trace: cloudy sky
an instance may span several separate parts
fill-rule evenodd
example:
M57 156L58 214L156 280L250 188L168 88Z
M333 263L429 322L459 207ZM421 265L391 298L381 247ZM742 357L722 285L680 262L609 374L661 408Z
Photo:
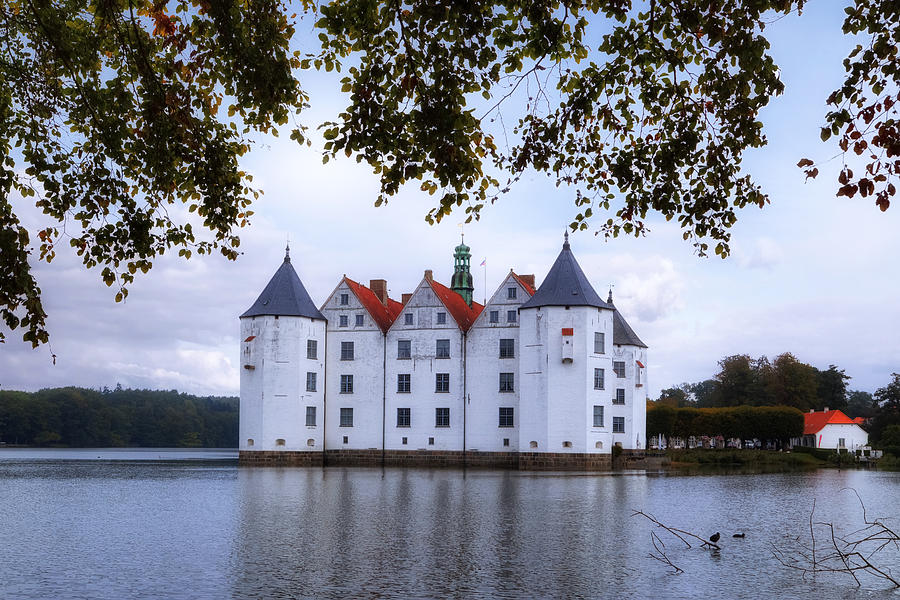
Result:
M719 358L736 353L773 356L788 351L820 369L835 363L852 377L850 388L872 391L888 382L891 371L900 371L900 282L894 262L900 253L900 205L882 214L870 199L835 199L836 159L824 167L817 181L805 183L796 163L801 158L828 159L837 149L818 140L826 95L842 81L841 62L853 42L840 34L840 12L834 3L816 3L800 19L788 16L766 29L787 90L763 114L769 145L749 155L743 164L770 195L771 206L743 210L733 231L733 256L726 260L698 257L676 227L657 218L650 219L651 233L643 239L623 238L606 241L588 231L571 236L573 252L601 295L613 284L617 306L650 349L649 394L655 398L661 388L714 376ZM367 170L348 158L321 165L320 140L310 149L298 148L284 137L264 139L244 163L265 195L256 203L253 224L241 234L243 254L238 261L196 256L187 262L166 256L132 286L126 303L116 304L97 271L85 271L75 257L62 254L51 264L35 263L49 318L51 346L32 350L13 332L0 348L0 389L35 389L67 385L176 389L197 394L238 395L238 315L251 305L282 260L286 238L290 237L294 265L315 302L322 303L344 274L364 283L373 278L386 278L393 298L415 288L426 268L448 284L461 216L432 227L423 221L433 199L412 186L386 207L373 208L378 182ZM560 249L563 230L574 214L571 191L557 188L543 176L526 177L464 232L477 264L486 257L488 269L474 268L476 298L491 294L510 268L543 278ZM312 125L333 115L342 104L332 76L306 78L313 105L305 120ZM34 230L44 222L21 198L15 207Z

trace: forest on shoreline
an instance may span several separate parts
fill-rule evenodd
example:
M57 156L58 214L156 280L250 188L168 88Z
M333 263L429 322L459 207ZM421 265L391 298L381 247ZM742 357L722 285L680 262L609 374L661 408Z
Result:
M239 401L237 397L202 397L171 391L124 389L118 385L113 389L105 388L98 390L73 387L46 389L35 392L0 391L0 442L11 445L73 447L200 447L235 448L238 444Z

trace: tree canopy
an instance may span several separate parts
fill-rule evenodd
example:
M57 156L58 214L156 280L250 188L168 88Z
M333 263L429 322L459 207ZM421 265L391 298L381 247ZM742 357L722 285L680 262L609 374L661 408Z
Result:
M380 179L379 205L411 182L436 198L425 218L434 223L459 209L472 219L527 172L542 172L570 191L575 202L572 230L594 226L598 233L642 235L651 212L676 221L701 253L729 254L730 229L741 207L766 205L768 196L740 166L745 151L766 144L760 110L784 89L764 32L770 21L803 7L806 0L760 0L753 2L699 2L695 0L516 1L415 3L337 0L319 6L305 0L296 9L283 0L6 0L1 3L0 140L5 152L0 171L0 314L9 329L23 328L25 341L36 345L48 339L39 288L28 258L52 260L60 245L72 247L87 268L97 267L120 301L138 271L147 272L156 256L176 249L181 256L216 251L234 259L256 193L239 163L257 136L289 129L297 142L306 142L304 126L291 121L308 103L301 82L303 69L347 70L341 83L348 105L323 127L326 160L344 153L368 164ZM900 166L900 132L897 121L900 8L894 0L856 0L846 10L844 32L862 39L845 63L846 81L829 98L822 138L835 137L843 154L859 154L867 163L854 173L849 164L841 171L838 194L872 196L886 210ZM46 226L28 232L10 202L13 193L32 197L46 216ZM311 18L318 48L308 55L293 49L297 18ZM507 132L491 124L505 103L523 102ZM798 165L815 178L819 167L805 158Z

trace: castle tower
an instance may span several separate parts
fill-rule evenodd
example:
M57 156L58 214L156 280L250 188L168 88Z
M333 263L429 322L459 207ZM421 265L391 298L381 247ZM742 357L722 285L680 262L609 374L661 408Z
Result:
M451 289L461 295L468 305L471 307L473 298L473 278L470 272L470 258L471 260L470 248L464 244L464 237L455 249L454 254L454 271L451 281Z
M240 428L239 455L241 464L267 462L266 455L275 452L274 461L279 463L306 464L320 463L324 446L325 335L326 319L313 303L292 265L288 247L284 261L255 302L240 318L241 334Z

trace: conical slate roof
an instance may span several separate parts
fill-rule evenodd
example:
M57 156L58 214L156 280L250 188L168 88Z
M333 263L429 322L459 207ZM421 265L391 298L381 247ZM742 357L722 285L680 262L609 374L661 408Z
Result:
M541 285L532 297L519 308L521 309L534 308L546 306L591 306L608 309L613 308L601 299L591 285L580 267L571 251L566 233L562 250Z
M612 291L610 290L607 302L614 309L613 322L613 345L632 345L647 348L647 345L643 343L626 321L619 311L614 306L612 298Z
M284 261L278 269L255 302L241 317L265 316L298 316L326 320L311 299L291 264L289 252L287 248Z

